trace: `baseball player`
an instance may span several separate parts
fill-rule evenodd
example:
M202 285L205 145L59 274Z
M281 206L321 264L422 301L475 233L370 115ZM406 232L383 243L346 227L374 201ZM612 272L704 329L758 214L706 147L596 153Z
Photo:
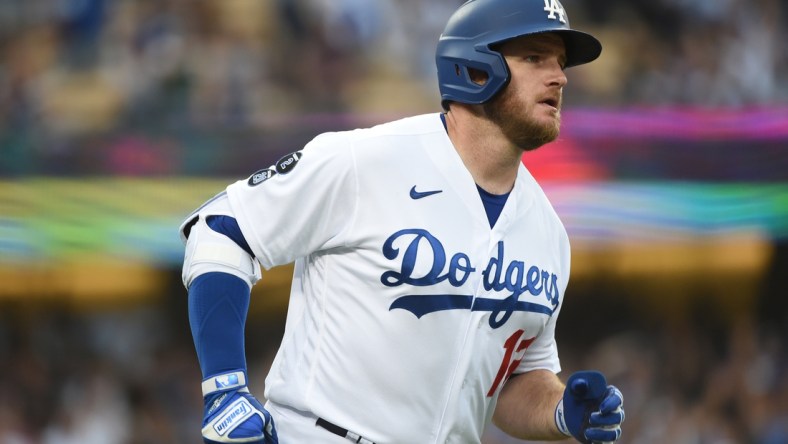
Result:
M554 333L570 275L570 248L567 233L540 187L521 162L522 154L557 138L566 68L596 60L602 49L596 38L570 28L566 11L557 0L470 0L458 8L438 41L436 59L443 112L411 117L365 129L322 134L297 151L231 185L191 214L180 228L186 246L183 275L189 298L189 318L201 370L205 408L202 433L205 443L478 443L490 421L511 435L525 439L558 440L571 436L583 443L618 441L624 416L622 394L597 371L577 372L562 383ZM244 328L251 288L268 268L295 262L285 333L265 383L265 406L249 392L244 347Z

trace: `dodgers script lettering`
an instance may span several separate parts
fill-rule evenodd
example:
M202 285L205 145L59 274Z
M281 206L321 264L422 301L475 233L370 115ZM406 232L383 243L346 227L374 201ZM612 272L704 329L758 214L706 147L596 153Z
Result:
M515 311L527 311L551 315L559 304L558 275L535 265L527 266L524 261L512 260L505 262L505 243L499 240L495 255L489 259L482 273L484 291L491 293L504 293L504 298L490 298L459 294L423 294L402 296L393 302L390 309L402 308L409 311L418 317L437 311L457 309L467 309L473 311L486 311L491 313L489 324L493 328L498 328L506 323ZM406 285L417 287L430 287L446 281L453 287L460 288L476 270L468 254L459 251L448 258L442 242L427 230L413 228L397 231L384 242L382 252L386 259L399 261L398 269L385 271L380 278L382 284L391 287ZM529 300L520 300L527 293L535 297ZM417 273L417 259L422 265Z

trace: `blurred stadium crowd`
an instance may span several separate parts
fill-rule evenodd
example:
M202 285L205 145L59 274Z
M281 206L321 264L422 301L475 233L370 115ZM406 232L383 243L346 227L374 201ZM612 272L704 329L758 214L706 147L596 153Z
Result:
M434 45L444 22L461 0L227 0L222 2L199 0L7 0L0 3L0 142L3 152L0 171L10 174L43 173L61 174L100 173L91 160L112 134L112 157L100 166L121 173L149 174L195 172L178 160L182 143L211 143L188 138L190 131L267 128L281 123L282 116L325 113L398 113L439 110L433 57ZM648 105L745 106L781 104L788 100L788 50L785 44L788 8L781 0L609 0L602 2L565 0L574 26L597 34L604 44L603 56L593 64L573 70L564 100L567 105L617 106ZM146 131L146 140L116 135L135 130Z
M601 284L597 293L572 292L572 301L563 310L557 338L562 356L563 375L582 368L599 368L625 393L627 418L622 444L783 444L788 442L788 365L786 305L780 294L771 296L775 305L764 304L744 309L741 316L727 317L711 296L679 316L663 317L644 313L636 296L616 292ZM185 298L176 281L163 306L115 310L74 312L52 300L39 307L0 306L0 444L183 444L199 442L202 402L199 391L200 376L188 331ZM265 375L282 332L280 319L252 315L247 326L247 348L252 391L263 393ZM485 434L484 444L518 444L493 427Z
M0 3L0 177L106 175L245 174L249 171L210 170L211 160L189 158L201 145L218 152L212 156L232 156L232 140L249 140L295 119L316 131L324 114L392 114L439 110L433 63L434 42L458 0L5 0ZM193 443L198 441L202 407L198 386L200 378L186 320L185 291L174 281L162 307L119 307L108 310L75 310L58 302L0 301L0 444L124 444ZM613 295L601 300L592 292L576 299L563 311L559 337L565 371L588 366L604 368L625 394L627 411L624 443L655 444L788 443L788 336L785 297L785 285L765 286L758 298L770 301L736 318L717 319L707 311L688 312L669 322L647 317ZM574 26L595 33L606 46L599 62L575 70L567 90L565 106L629 107L635 106L766 107L788 103L788 7L783 0L564 0ZM279 321L257 317L250 320L248 347L253 390L262 394L263 378L280 333ZM607 316L602 331L582 329L581 312ZM490 430L484 444L516 443Z

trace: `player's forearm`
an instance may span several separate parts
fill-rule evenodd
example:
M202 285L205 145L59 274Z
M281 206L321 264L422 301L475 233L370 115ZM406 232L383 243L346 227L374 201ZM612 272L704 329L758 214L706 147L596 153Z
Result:
M501 391L493 418L494 424L509 435L522 439L541 440L562 440L568 438L557 429L555 422L555 408L564 393L564 385L554 373L546 370L536 370L530 372L514 376L508 381Z
M244 281L230 274L213 272L201 275L194 280L189 288L189 319L195 346L202 373L204 378L224 372L236 370L246 370L246 363L244 345L244 330L249 302L250 289Z

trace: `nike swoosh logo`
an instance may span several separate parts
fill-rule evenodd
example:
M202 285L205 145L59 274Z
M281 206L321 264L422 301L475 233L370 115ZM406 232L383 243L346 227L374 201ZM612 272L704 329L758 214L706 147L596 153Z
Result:
M443 191L441 190L436 190L432 191L420 192L416 191L416 186L414 185L410 190L410 197L415 200L430 196L436 194L440 193Z

